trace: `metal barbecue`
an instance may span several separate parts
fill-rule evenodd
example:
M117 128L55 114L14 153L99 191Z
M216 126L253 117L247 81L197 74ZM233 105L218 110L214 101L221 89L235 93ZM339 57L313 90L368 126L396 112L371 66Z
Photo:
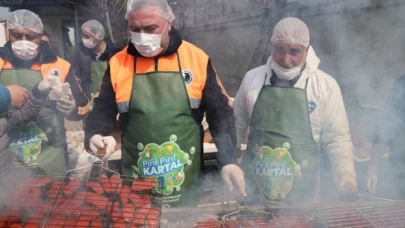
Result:
M117 172L105 168L103 163L95 164L80 169L70 170L62 177L52 180L48 177L35 176L19 184L4 207L0 210L0 227L48 228L53 227L98 227L102 228L117 227L160 227L161 202L156 199L152 200L151 191L158 184L152 179L145 179L120 176ZM80 179L74 174L81 173Z

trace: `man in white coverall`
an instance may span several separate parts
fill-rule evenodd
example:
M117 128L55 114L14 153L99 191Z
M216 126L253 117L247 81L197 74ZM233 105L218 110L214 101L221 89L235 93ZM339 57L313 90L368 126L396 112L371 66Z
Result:
M271 41L271 55L266 64L249 71L245 76L233 104L235 112L239 146L249 128L249 138L247 150L243 155L242 164L247 180L252 182L245 186L251 186L248 196L260 196L270 202L297 203L316 202L319 196L319 152L327 152L330 159L334 180L340 192L357 192L357 186L348 121L340 89L335 79L318 69L320 61L313 49L309 44L310 39L309 30L304 22L296 18L285 18L278 23L274 29Z

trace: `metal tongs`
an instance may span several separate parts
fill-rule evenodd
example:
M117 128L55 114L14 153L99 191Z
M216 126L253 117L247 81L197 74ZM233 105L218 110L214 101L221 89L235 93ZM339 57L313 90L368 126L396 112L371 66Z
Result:
M356 193L359 198L360 199L355 202L352 203L355 204L365 201L370 200L372 200L387 201L392 202L396 202L396 200L375 197L369 193L360 189L358 189L358 191Z

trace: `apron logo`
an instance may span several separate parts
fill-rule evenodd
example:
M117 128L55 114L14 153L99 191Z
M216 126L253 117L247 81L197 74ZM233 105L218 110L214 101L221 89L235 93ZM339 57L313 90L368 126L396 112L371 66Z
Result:
M182 74L184 83L187 85L191 84L193 80L194 77L192 72L190 70L184 69L186 70L182 70Z
M26 125L14 128L9 134L10 142L10 150L15 153L18 160L26 164L30 162L31 160L36 161L38 156L41 152L41 146L42 140L48 141L46 134L40 129L37 126L34 122L31 122Z
M317 104L313 101L309 101L308 103L308 107L309 113L312 113L315 109L317 106Z
M175 143L177 139L177 135L172 135L169 142L166 142L160 145L153 143L148 144L144 147L142 143L138 143L138 149L143 151L139 153L139 158L136 166L131 166L132 171L135 178L139 176L150 178L154 178L159 183L155 190L155 191L160 192L165 195L171 195L175 189L180 192L181 186L186 178L183 170L185 164L190 165L193 163L189 158L189 154L182 151L178 144ZM190 154L195 154L195 147L190 147Z
M290 192L293 186L293 179L296 174L298 177L302 177L301 169L301 165L297 164L293 159L289 151L291 145L287 142L285 142L282 148L278 148L272 149L268 146L264 146L259 149L253 161L252 169L254 176L255 181L258 183L260 189L265 195L271 199L276 199L280 195L283 199ZM307 167L308 163L305 159L302 164L303 167Z
M52 69L50 70L48 75L59 77L61 76L61 73L59 69L53 68L55 69Z

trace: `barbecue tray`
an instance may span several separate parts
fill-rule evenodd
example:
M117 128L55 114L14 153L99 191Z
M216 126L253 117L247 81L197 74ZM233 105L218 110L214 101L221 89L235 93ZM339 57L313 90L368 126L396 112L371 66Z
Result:
M397 201L374 198L359 192L359 200L353 203L344 203L320 205L299 205L294 207L279 205L241 205L230 202L226 202L202 205L197 208L162 208L162 202L151 197L152 189L159 184L147 179L135 179L131 177L123 177L115 172L103 167L103 164L96 164L81 169L89 169L88 175L79 179L72 174L82 170L71 170L57 180L52 180L48 177L38 176L29 179L19 184L9 197L4 205L0 205L0 227L46 228L89 227L112 228L117 227L132 228L139 227L158 228L215 228L242 228L251 227L262 228L266 227L308 228L312 227L316 228L361 227L365 228L378 227L405 227L405 201Z
M163 209L161 217L161 227L166 228L178 227L181 228L191 227L196 228L244 228L248 227L263 228L271 228L275 227L286 228L342 228L340 227L367 228L379 227L383 228L400 227L405 227L405 201L396 201L371 197L361 192L359 201L348 203L341 203L321 205L302 205L293 207L280 205L264 206L255 205L243 206L237 206L236 204L232 206L221 204L203 206L199 208L191 208Z
M95 227L99 228L122 227L146 227L155 228L159 227L161 204L160 200L151 197L151 192L158 184L152 179L135 179L131 177L122 177L117 173L104 167L103 164L94 164L91 166L69 171L62 177L52 180L48 177L38 176L32 177L20 183L0 209L0 227L47 228L84 227L88 228ZM80 178L74 177L74 173L88 169L85 176Z

